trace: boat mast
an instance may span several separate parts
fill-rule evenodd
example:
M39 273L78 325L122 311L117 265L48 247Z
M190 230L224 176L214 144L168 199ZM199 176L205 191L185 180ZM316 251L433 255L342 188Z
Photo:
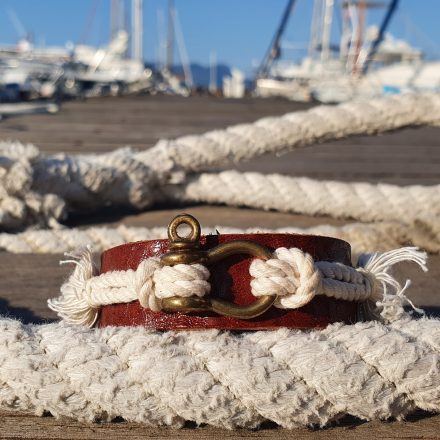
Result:
M358 17L358 21L356 31L355 52L352 66L352 73L354 77L359 73L360 57L365 31L366 2L365 0L360 0L357 6Z
M321 32L322 28L320 24L322 19L323 4L322 0L315 0L314 3L313 9L311 26L310 35L309 54L309 58L313 59L315 55L319 43L318 43L321 38Z
M124 25L123 23L124 19L124 5L122 0L111 0L110 27L110 39L112 40L115 38L119 31L123 29Z
M173 46L174 40L174 0L168 0L168 29L166 47L166 51L165 70L171 73L173 61L174 55L174 44Z
M278 58L280 54L280 41L282 36L284 32L289 18L293 10L296 0L289 0L283 14L281 22L275 34L259 68L256 77L259 78L263 77L267 75L272 64L274 60Z
M193 88L193 79L189 59L184 40L183 32L181 27L179 18L177 10L173 7L172 14L172 24L175 32L178 50L180 59L183 69L184 73L185 83L189 90Z
M209 88L209 92L213 94L217 94L217 64L216 53L215 51L211 51L210 56L210 73Z
M330 45L332 25L333 13L334 4L334 0L325 0L325 6L323 23L323 27L321 45L321 60L326 61L330 59L331 52L330 51Z
M340 54L340 60L344 63L347 70L348 70L349 56L349 51L350 43L352 39L351 20L351 13L352 5L350 0L342 4L342 29L339 48Z
M364 74L367 72L371 62L375 55L381 42L382 42L387 28L391 19L395 12L398 5L399 0L392 0L379 30L377 37L373 42L366 56L366 58L362 68L362 73Z
M143 62L143 0L132 0L132 31L131 35L132 39L132 58Z
M166 57L166 51L165 28L165 15L163 9L157 9L157 33L158 47L156 50L157 54L157 62L160 71L165 71Z

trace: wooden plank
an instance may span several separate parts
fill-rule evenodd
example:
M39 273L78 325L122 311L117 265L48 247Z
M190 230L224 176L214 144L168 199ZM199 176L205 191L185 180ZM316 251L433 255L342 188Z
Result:
M144 427L138 424L125 422L102 424L80 423L70 419L55 419L51 417L38 417L16 413L0 412L0 439L4 440L21 439L37 440L42 439L77 440L106 440L115 439L122 440L167 439L196 440L268 439L322 440L395 439L436 439L440 438L439 428L440 424L440 416L432 416L424 413L411 418L406 422L374 422L364 423L352 419L344 420L341 424L321 430L317 429L298 429L288 430L271 427L254 430L236 430L232 431L209 427L186 427L182 429Z
M98 152L109 151L124 145L130 145L136 148L145 148L153 145L161 138L172 138L183 135L200 133L234 124L253 121L261 117L305 109L311 106L283 100L263 100L259 99L225 100L206 97L185 98L158 96L131 97L96 99L85 102L72 102L65 104L61 112L55 115L32 115L3 121L0 125L0 139L10 138L34 143L46 152ZM335 142L314 145L280 157L269 155L238 165L239 170L274 172L318 178L361 181L379 181L400 184L434 184L440 182L440 128L426 127L401 130L376 137L361 136Z
M158 139L169 133L169 136L198 133L208 130L242 122L250 122L260 117L308 108L310 105L293 103L282 100L254 100L250 99L236 100L222 100L206 97L196 97L190 100L178 97L156 96L114 98L66 103L61 112L55 115L35 115L6 120L0 124L0 138L12 138L25 141L32 141L44 149L45 145L39 140L39 135L63 142L67 139L76 139L83 136L92 127L90 138L105 133L107 129L113 130L115 122L120 126L120 135L110 144L102 144L102 151L126 144L137 133L141 134L140 139L133 139L133 145L139 147L151 146ZM145 137L152 140L146 144ZM85 126L75 126L86 122ZM179 127L176 132L173 127ZM129 125L132 129L126 130ZM94 126L98 131L93 131Z

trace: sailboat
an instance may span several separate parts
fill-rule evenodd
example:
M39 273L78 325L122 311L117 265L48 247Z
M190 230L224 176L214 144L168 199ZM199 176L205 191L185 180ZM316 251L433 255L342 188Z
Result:
M295 100L304 101L317 100L321 102L340 102L362 96L378 96L388 93L409 93L438 90L440 78L440 63L424 61L422 52L411 46L405 41L397 39L386 31L398 5L398 0L392 0L388 2L376 2L364 0L348 0L336 3L335 0L315 0L312 18L308 54L300 63L284 62L280 61L281 41L296 0L289 0L280 24L264 59L257 73L255 83L255 95L260 96L282 96ZM386 12L380 26L366 27L366 15L369 8L385 7ZM335 14L341 12L341 28L339 45L331 44L332 27Z
M49 47L35 48L26 30L15 12L12 9L8 11L11 20L14 25L19 36L17 44L13 45L4 45L0 46L0 101L12 101L43 98L50 98L54 96L57 88L56 84L60 79L63 73L62 66L69 58L69 52L66 48L60 47Z
M142 44L143 36L143 0L132 0L132 18L131 35L124 29L123 18L125 11L120 0L113 0L111 4L111 40L107 46L98 48L85 45L78 45L73 49L72 60L65 72L66 83L71 88L76 87L86 92L86 96L101 95L108 91L113 94L124 92L131 92L151 87L152 81L152 73L150 69L145 68L143 57L143 48ZM132 42L131 55L128 57L130 37Z
M142 45L143 33L143 0L132 0L132 21L131 36L121 23L126 11L120 8L124 4L119 0L113 0L111 17L112 33L109 44L103 47L96 47L83 44L72 45L64 48L34 48L30 41L23 39L14 47L0 47L0 100L13 101L32 99L62 97L84 97L131 92L148 89L153 85L152 71L144 66ZM132 44L131 56L128 55L130 39Z

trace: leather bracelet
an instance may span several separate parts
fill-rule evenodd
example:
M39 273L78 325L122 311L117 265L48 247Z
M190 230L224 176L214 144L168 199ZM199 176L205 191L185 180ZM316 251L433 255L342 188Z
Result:
M211 291L209 300L172 298L165 301L165 305L159 313L140 306L139 301L107 305L101 308L98 326L103 327L112 325L123 326L142 326L158 330L224 329L233 330L249 330L274 329L282 327L297 328L319 328L335 322L353 323L360 319L359 304L355 302L335 299L325 296L318 296L305 306L292 310L273 307L270 296L256 299L251 293L249 267L254 258L264 258L278 248L283 247L289 248L296 247L308 253L316 260L342 263L351 266L351 249L348 243L338 239L320 236L289 234L233 234L200 236L200 225L192 216L185 215L174 218L169 227L169 240L151 240L126 244L112 248L101 254L101 273L121 270L136 269L142 260L151 257L161 257L165 264L201 262L209 264ZM189 237L181 237L176 230L184 222L192 228Z

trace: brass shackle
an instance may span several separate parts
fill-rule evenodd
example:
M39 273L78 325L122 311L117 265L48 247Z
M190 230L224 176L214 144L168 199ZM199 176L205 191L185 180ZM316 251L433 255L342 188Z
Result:
M272 252L266 247L248 240L237 240L222 244L205 251L200 249L200 239L201 229L198 220L189 214L183 214L175 217L170 223L168 227L169 251L161 257L161 261L164 265L191 264L198 263L209 266L232 255L247 254L266 260L272 258ZM272 306L276 299L276 295L259 296L252 304L244 306L210 296L206 296L202 298L196 296L188 297L172 297L162 299L162 310L169 313L179 312L184 314L210 311L225 316L241 319L251 319L264 313ZM179 235L177 230L180 225L188 225L191 231L187 236L183 237Z

